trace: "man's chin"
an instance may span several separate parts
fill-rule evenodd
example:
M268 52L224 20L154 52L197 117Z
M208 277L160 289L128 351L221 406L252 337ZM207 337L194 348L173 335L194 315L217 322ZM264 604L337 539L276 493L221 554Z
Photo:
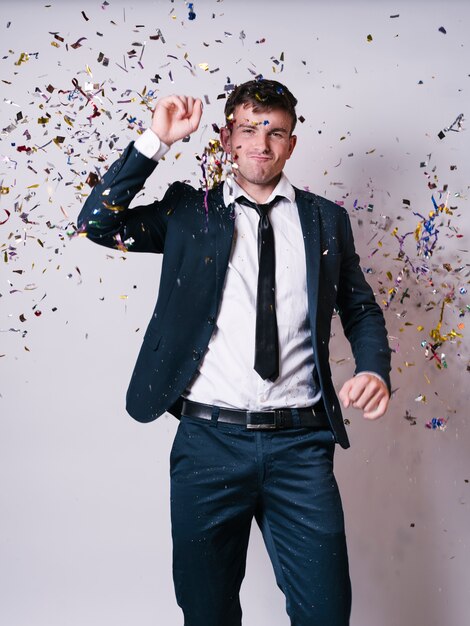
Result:
M277 184L281 174L275 174L275 175L264 173L251 173L247 175L235 170L235 179L238 179L238 181L245 181L252 185L267 186L273 184Z

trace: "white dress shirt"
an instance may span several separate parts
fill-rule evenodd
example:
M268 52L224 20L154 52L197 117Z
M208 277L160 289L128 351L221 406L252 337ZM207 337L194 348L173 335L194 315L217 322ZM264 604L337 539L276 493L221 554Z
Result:
M253 201L234 181L233 191L235 219L233 241L215 329L195 377L183 395L190 400L227 407L262 411L275 408L304 407L313 405L321 395L313 380L314 363L307 303L306 265L304 242L293 187L283 173L280 181L266 202L278 195L283 197L270 211L269 216L274 233L276 266L275 271L275 292L279 345L279 376L274 382L262 379L254 369L257 283L258 279L258 214L253 208L238 204L236 200L241 194ZM224 201L227 207L230 201L228 186L224 184Z

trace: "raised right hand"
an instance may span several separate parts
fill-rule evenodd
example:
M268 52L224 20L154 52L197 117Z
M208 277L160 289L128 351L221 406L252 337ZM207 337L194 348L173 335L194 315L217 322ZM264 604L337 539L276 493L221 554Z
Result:
M197 130L202 114L202 101L198 98L196 99L190 96L178 95L171 95L158 99L153 115L151 128L157 135L161 141L170 146L175 142L189 135Z

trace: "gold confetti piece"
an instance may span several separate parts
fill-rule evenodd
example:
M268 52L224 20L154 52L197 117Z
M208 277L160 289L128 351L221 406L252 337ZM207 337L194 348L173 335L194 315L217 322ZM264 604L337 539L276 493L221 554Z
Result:
M51 46L58 48L60 47L60 44L54 41L52 41L51 44Z
M124 300L128 299L128 295L120 295L119 298Z
M207 71L209 70L209 66L208 63L199 63L198 65L202 70Z
M370 33L367 37L367 41L369 42L373 41L373 38L371 34Z
M424 330L424 327L422 325L418 325L420 326L417 326L417 330L420 332Z
M50 118L49 118L45 116L43 117L38 118L38 124L44 124L48 123Z
M11 188L7 187L0 186L0 194L5 195L9 193Z
M19 66L23 63L29 60L29 56L28 54L23 52L24 53L21 53L19 58L17 62L15 62L16 67L17 66Z
M39 184L34 184L29 186L28 185L27 189L31 189L38 188L39 186Z
M103 202L104 207L115 212L125 211L125 206L115 205L105 202Z

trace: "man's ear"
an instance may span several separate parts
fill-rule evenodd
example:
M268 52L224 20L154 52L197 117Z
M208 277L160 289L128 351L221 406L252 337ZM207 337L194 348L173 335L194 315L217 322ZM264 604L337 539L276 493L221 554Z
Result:
M221 143L223 148L226 153L230 153L231 151L231 131L226 127L222 127L220 130L220 137Z
M292 154L297 142L297 136L295 135L291 135L289 138L289 156L286 158L290 158L290 157Z

